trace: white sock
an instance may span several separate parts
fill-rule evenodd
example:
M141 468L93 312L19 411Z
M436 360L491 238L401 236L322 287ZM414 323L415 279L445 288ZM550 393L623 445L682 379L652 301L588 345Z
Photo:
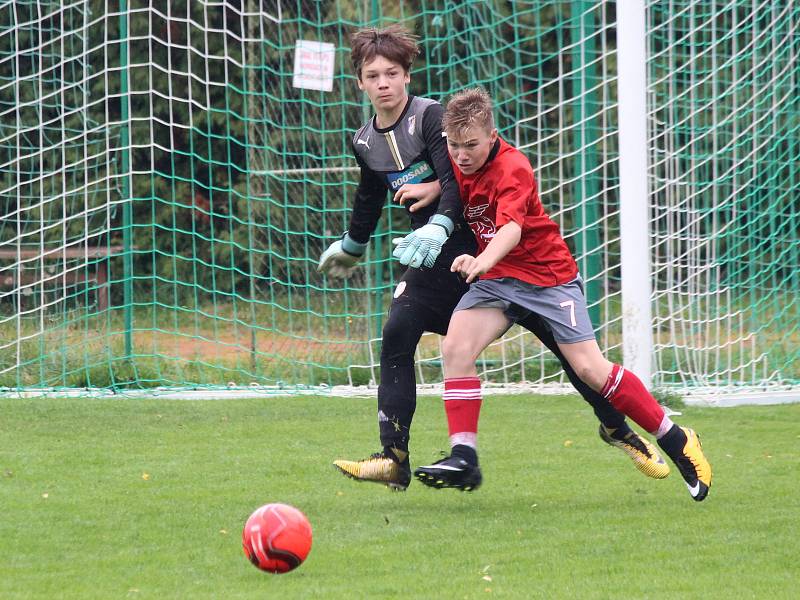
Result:
M662 420L660 425L658 429L654 434L657 439L659 439L662 437L672 428L674 424L669 417L665 415Z
M451 449L457 445L463 445L468 446L474 449L477 449L477 433L471 432L459 432L450 436L450 441Z

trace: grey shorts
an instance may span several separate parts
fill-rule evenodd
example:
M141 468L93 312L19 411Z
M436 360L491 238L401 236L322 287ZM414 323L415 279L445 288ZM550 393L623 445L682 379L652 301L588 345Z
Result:
M484 307L500 308L512 324L525 319L532 313L539 315L553 334L556 341L560 343L573 343L595 339L593 327L589 317L584 294L582 281L579 277L566 284L550 287L542 287L530 284L514 278L506 278L483 280L473 283L457 305L455 311Z

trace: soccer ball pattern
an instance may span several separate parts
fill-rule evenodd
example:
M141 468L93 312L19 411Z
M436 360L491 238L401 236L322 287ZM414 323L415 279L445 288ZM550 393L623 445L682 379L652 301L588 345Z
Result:
M301 511L289 505L277 503L271 503L258 508L248 519L243 530L243 547L245 553L254 566L262 570L272 573L285 573L296 568L306 559L312 544L312 531L310 523Z

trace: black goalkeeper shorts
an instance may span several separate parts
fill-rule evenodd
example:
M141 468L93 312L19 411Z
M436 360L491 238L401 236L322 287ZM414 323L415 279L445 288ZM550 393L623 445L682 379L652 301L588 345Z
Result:
M453 310L470 285L459 274L450 272L448 265L438 263L432 268L409 268L402 277L394 291L389 313L389 319L399 319L412 327L420 327L424 330L445 336Z

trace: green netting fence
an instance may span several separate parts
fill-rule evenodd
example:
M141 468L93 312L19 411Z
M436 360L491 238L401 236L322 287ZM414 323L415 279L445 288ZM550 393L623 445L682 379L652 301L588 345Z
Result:
M623 320L620 286L619 167L617 96L617 3L576 0L510 2L251 0L237 2L173 1L66 2L23 0L0 4L0 386L10 390L258 387L285 391L376 384L381 328L399 268L390 257L391 239L408 231L403 210L388 203L359 273L345 282L322 278L315 269L319 253L347 227L358 174L349 139L371 111L350 70L348 37L357 27L402 22L419 35L422 53L414 67L410 92L444 100L454 91L479 83L494 96L500 133L526 151L538 173L544 204L560 223L580 265L600 343L611 357L621 361ZM647 4L647 81L655 386L680 389L792 389L800 383L798 365L798 214L798 68L800 5L785 1L710 3L697 0L676 0ZM479 367L486 381L506 385L524 380L540 387L565 382L557 364L530 335L514 329L488 350ZM333 64L332 78L310 84L298 81L295 62L303 44L311 43ZM441 381L439 339L425 336L418 352L418 380L423 384Z

